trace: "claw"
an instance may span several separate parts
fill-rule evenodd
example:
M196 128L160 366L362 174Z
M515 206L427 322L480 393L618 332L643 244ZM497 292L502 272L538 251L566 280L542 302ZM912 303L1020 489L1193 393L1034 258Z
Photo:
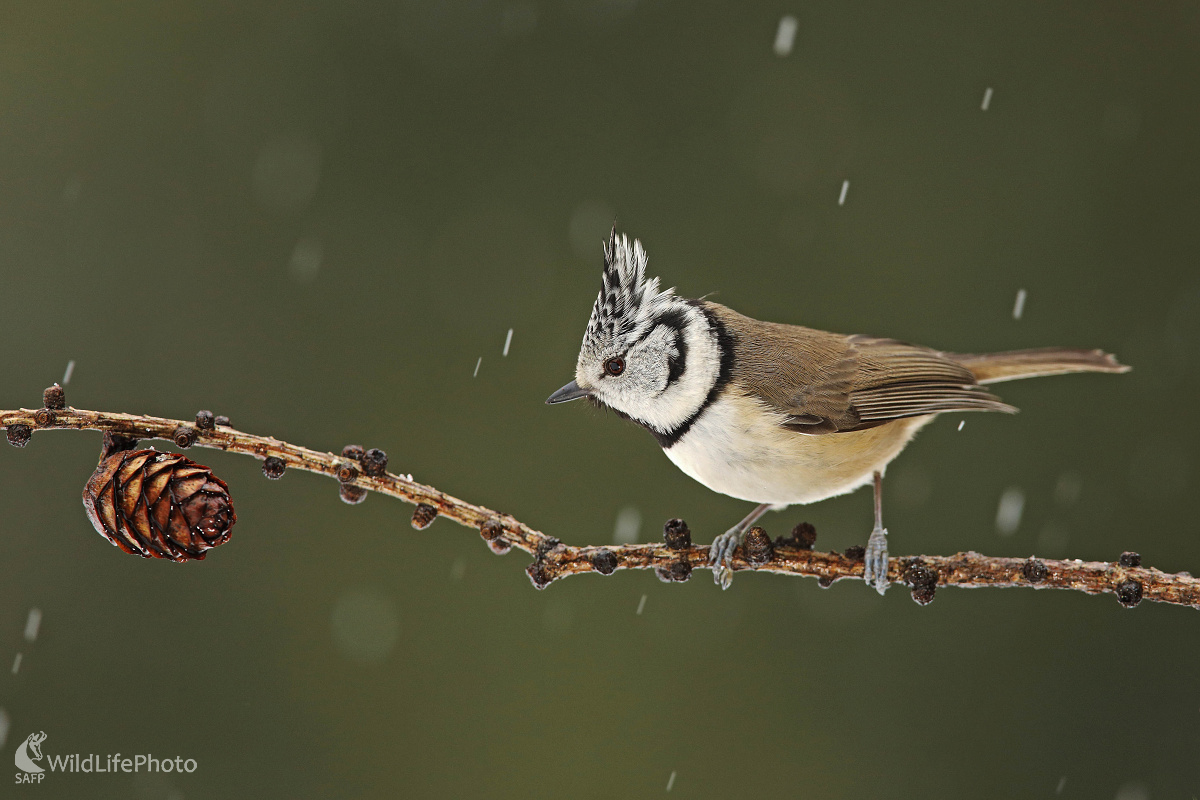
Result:
M726 590L730 587L732 580L732 571L729 567L723 566L717 572L714 577L715 582L720 586L722 590Z
M741 534L735 529L716 537L710 548L709 558L713 573L715 583L723 589L728 589L731 584L733 574L730 565L733 553L740 542Z
M887 530L877 527L872 532L869 538L864 559L864 581L875 588L881 596L885 593L889 585L887 576L888 562Z

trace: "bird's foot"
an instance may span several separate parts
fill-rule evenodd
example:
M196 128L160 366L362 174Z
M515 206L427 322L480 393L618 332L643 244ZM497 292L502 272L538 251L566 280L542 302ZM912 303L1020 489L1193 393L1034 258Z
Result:
M734 552L741 542L744 533L736 527L715 538L710 548L709 559L712 569L715 583L723 589L728 589L732 580L731 560Z
M869 537L865 553L864 574L864 581L869 585L874 587L881 596L885 593L889 585L887 576L888 562L887 529L876 527Z

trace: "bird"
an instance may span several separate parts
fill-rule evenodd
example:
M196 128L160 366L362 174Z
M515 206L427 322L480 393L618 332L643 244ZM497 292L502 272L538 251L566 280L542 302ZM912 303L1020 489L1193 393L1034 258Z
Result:
M874 523L864 555L864 580L882 595L888 587L888 533L882 522L882 480L886 468L920 429L941 413L970 411L1017 412L985 387L990 384L1016 379L1078 372L1124 373L1131 369L1100 349L1042 348L983 354L954 353L868 335L842 335L795 325L758 321L708 299L685 299L646 276L647 254L640 241L617 234L615 225L603 246L604 262L601 287L585 330L573 380L550 395L547 405L585 398L648 430L674 465L709 489L756 505L740 522L714 539L708 555L715 582L726 590L732 582L732 559L747 530L766 512L846 494L869 484L874 486Z

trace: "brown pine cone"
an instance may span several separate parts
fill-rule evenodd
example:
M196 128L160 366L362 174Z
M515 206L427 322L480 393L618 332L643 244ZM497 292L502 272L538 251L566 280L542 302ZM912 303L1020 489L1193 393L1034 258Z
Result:
M180 455L148 449L116 453L101 462L85 487L83 501L88 516L97 531L127 553L182 562L204 559L206 551L229 540L236 517L227 485L212 474L210 469Z

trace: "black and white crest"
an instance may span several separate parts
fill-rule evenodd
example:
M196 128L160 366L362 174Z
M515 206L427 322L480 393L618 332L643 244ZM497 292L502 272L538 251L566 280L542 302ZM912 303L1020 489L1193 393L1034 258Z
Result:
M646 278L647 255L640 242L636 240L631 244L626 235L618 235L614 227L604 248L605 264L602 277L602 286L594 306L585 334L582 350L596 354L624 349L628 344L639 340L655 322L658 317L672 305L673 288L659 292L659 278Z

